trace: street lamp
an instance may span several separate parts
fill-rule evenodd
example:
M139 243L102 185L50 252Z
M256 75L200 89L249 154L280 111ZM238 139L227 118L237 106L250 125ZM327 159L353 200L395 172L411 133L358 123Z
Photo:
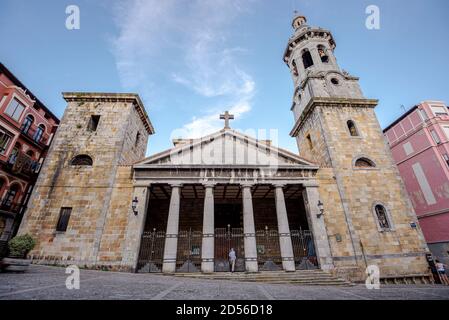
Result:
M138 202L138 200L136 196L132 201L132 209L135 216L139 215L138 214L137 208Z
M324 204L320 201L322 200L319 200L317 205L320 211L320 212L321 213L317 214L317 218L319 218L324 215Z

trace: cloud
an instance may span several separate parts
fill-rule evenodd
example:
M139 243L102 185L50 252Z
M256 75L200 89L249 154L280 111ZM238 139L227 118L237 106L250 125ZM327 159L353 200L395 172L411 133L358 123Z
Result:
M192 0L188 1L172 0L129 0L116 3L115 12L118 35L113 41L113 50L122 85L127 89L138 90L144 98L154 102L161 93L171 96L169 91L178 86L191 91L203 103L192 112L198 114L182 127L185 137L198 137L223 127L217 116L227 106L238 118L251 110L251 101L255 93L255 83L252 77L246 72L238 61L240 56L246 53L246 49L232 43L234 34L233 23L235 19L248 11L252 0Z

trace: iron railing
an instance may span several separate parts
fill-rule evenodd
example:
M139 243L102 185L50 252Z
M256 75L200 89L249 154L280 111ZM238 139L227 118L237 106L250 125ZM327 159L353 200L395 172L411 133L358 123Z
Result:
M141 239L141 243L138 262L137 267L137 272L156 273L162 271L163 259L165 243L165 232L161 231L157 231L154 229L150 232L144 232Z
M313 236L312 232L307 230L292 230L291 232L292 246L293 244L294 257L296 269L301 270L315 269L318 268L318 263L315 248Z
M214 235L214 260L216 272L230 272L229 255L230 249L234 248L237 258L235 271L245 271L244 235L243 228L216 228ZM176 267L176 272L201 272L201 264L202 232L189 230L190 231L180 231L178 235L178 243ZM137 267L137 272L162 272L163 259L166 235L162 231L143 232ZM267 229L256 231L257 259L259 270L264 271L282 270L282 260L280 248L280 236L277 230L271 230ZM318 265L312 232L305 230L292 230L290 234L292 242L296 270L318 269Z
M201 256L202 236L202 232L196 231L192 231L191 229L188 231L180 231L178 235L178 244L177 257L176 268L177 272L197 272L201 271Z
M259 270L264 271L269 271L282 270L282 260L280 251L280 247L279 234L277 230L270 230L267 228L264 230L260 230L256 232L257 258Z
M49 135L47 134L38 127L34 125L28 126L22 125L21 129L21 133L31 139L36 143L44 146L48 143Z

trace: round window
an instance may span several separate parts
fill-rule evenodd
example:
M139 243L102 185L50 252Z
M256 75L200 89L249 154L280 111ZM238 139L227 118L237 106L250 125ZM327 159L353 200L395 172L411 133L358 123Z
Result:
M339 80L336 78L332 78L331 81L332 84L337 85L339 84Z

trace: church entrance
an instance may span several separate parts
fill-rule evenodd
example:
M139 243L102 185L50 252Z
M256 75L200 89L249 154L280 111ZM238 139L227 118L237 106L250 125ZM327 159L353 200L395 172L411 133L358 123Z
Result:
M214 213L215 227L214 256L215 272L230 272L229 253L232 247L236 253L237 258L234 271L237 272L245 272L243 220L241 191L239 185L217 185L214 194Z
M278 217L276 204L275 187L271 184L256 184L251 189L253 209L258 270L263 271L283 270L283 259L294 260L296 269L314 269L318 267L313 236L310 230L303 195L304 187L300 185L286 185L282 190L290 232L279 234ZM242 272L246 271L244 242L242 189L239 185L227 184L216 184L214 188L214 232L209 235L214 237L213 268L215 272L230 272L229 254L231 247L235 250L237 257L235 271ZM176 262L176 272L201 272L202 263L203 227L205 188L201 184L184 184L180 191L179 222L177 237ZM166 241L169 237L166 233L172 188L167 184L153 184L149 189L150 194L145 227L141 239L141 243L137 268L138 272L162 272ZM280 241L282 237L290 237L293 251L293 257L281 257Z

